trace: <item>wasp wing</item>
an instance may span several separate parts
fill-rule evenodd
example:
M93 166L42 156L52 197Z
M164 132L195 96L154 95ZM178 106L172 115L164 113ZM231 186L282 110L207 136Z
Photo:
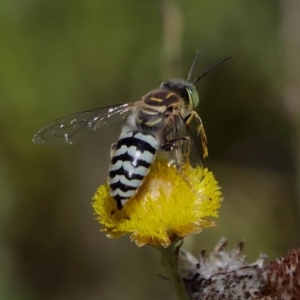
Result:
M89 131L93 131L103 126L119 122L127 117L132 111L138 102L133 103L129 103L90 110L77 113L57 119L47 124L39 130L33 137L32 141L37 144L71 144L71 145L79 139Z
M184 118L180 115L175 115L166 127L165 131L166 141L162 146L162 150L166 150L169 151L168 156L169 165L177 167L177 172L181 175L184 181L190 186L191 190L200 200L207 196L200 195L198 190L196 188L202 178L203 174L203 169L202 156L197 146L194 141L190 128L186 123Z
M194 141L194 139L190 129L181 115L176 115L169 122L164 130L165 134L164 133L165 139L161 148L168 151L169 161L172 165L173 163L180 172L183 168L188 165L194 167L203 165L202 161L202 157L198 148Z

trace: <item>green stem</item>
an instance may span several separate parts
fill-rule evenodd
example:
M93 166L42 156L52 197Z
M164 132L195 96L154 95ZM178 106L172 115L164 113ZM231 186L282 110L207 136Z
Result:
M179 269L178 258L180 248L183 242L182 239L178 239L171 243L172 244L166 248L159 246L155 247L161 252L161 257L162 263L165 268L166 269L168 278L172 283L174 287L177 294L179 300L189 300L189 297L186 290L179 273Z

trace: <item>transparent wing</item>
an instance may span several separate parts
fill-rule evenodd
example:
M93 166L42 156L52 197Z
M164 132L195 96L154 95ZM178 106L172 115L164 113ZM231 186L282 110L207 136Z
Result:
M176 165L177 169L181 170L185 164L194 167L203 165L202 160L202 156L200 153L199 148L195 143L189 126L185 122L181 115L176 115L167 125L164 131L165 141L162 146L162 150L170 151L168 155L170 163Z
M37 144L72 144L77 141L89 131L93 131L103 126L118 122L124 119L129 115L139 102L129 103L91 110L77 113L57 119L54 121L47 124L39 130L33 137L32 141Z
M166 145L167 149L171 145L169 149L169 153L168 157L169 165L173 165L177 168L177 172L181 175L183 179L189 186L192 192L200 199L208 198L205 195L201 194L197 187L200 181L202 180L204 172L202 160L202 156L197 146L195 143L192 135L190 126L186 124L185 120L181 115L176 115L173 119L167 126L165 130L166 136L166 142L162 146ZM204 153L205 153L205 149L202 149ZM200 138L199 141L200 144Z

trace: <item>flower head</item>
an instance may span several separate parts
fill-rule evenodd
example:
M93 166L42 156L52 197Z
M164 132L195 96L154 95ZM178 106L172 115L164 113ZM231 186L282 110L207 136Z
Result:
M199 256L195 257L190 253L180 248L179 263L179 272L188 294L188 299L196 300L205 299L229 299L252 300L285 300L300 299L300 249L295 249L289 250L287 254L274 260L267 264L267 255L262 253L256 261L250 264L245 261L245 256L242 252L244 246L244 242L240 242L232 251L224 251L227 244L226 239L222 238L211 253L207 256L204 249Z
M189 296L188 299L198 300L203 299L224 299L257 300L261 299L264 300L286 299L281 297L267 297L270 295L265 288L266 283L265 278L267 268L266 265L267 256L261 253L256 261L250 264L245 261L245 256L242 252L244 245L243 241L238 244L235 248L229 251L224 251L227 244L226 239L222 238L216 246L213 252L207 256L204 249L197 258L185 250L180 249L179 270Z
M191 233L198 233L204 228L213 227L215 224L211 217L217 218L221 200L221 193L213 174L200 166L195 168L185 165L183 173L177 172L176 168L169 165L167 160L156 160L152 166L150 171L142 185L135 196L128 201L121 210L117 210L116 203L109 193L109 188L108 184L100 186L93 198L93 206L98 220L103 226L102 231L106 232L107 236L113 238L126 234L131 234L131 240L135 241L138 246L142 246L146 244L168 246L177 237L184 237Z

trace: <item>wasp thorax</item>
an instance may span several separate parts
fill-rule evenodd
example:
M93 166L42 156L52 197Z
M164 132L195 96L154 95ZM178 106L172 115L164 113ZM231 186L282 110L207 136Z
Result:
M159 89L153 91L149 93L143 97L141 102L140 107L136 114L135 119L136 124L138 128L144 131L149 131L147 130L156 131L162 131L166 126L170 120L173 115L182 112L182 108L184 107L184 104L180 97L174 91L170 91L163 89Z

